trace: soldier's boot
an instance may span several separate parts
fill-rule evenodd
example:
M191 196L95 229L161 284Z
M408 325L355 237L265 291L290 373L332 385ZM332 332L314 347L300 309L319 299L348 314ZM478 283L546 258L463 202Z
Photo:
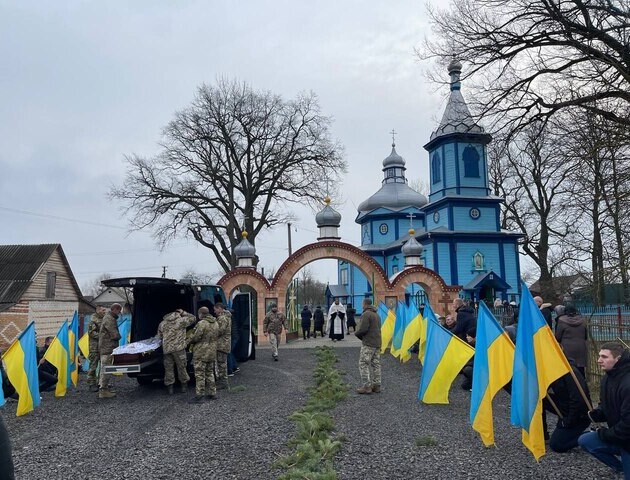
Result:
M167 391L168 395L173 395L174 391L173 385L168 385L167 387Z
M382 386L374 384L376 385L372 385L372 392L375 393L381 393L381 387Z
M199 395L197 395L187 402L190 404L197 404L203 401L204 397Z
M99 392L99 399L113 398L116 397L116 393L108 389L100 389Z
M363 386L361 387L356 389L356 392L359 394L371 394L372 392L372 388L369 386Z
M92 384L89 385L89 391L92 392L98 392L99 390L99 388L97 384L92 383Z
M229 387L227 379L219 379L216 384L216 388L217 390L228 389Z
M217 395L215 394L210 394L205 397L205 398L210 401L213 400L217 400Z
M187 393L188 388L187 387L187 383L182 383L181 386L181 390L180 388L181 393Z

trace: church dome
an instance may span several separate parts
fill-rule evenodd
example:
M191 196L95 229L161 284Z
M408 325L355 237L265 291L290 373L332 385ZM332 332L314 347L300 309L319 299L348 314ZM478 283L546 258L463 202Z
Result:
M341 220L341 214L331 207L330 204L331 199L327 196L325 200L326 205L321 211L317 213L315 218L318 227L339 227Z
M415 207L420 208L427 204L428 200L425 196L409 187L406 183L385 183L376 193L361 203L358 207L359 212L368 212L383 207L397 210L409 207Z
M396 152L395 148L395 144L392 144L392 150L389 156L383 160L383 169L394 167L405 167L405 160Z
M402 253L404 257L411 256L420 256L425 248L414 238L415 230L410 228L409 232L410 238L401 248Z
M243 240L234 248L234 254L237 259L241 258L245 258L254 257L256 254L256 250L254 246L247 240L248 233L244 230L242 233Z

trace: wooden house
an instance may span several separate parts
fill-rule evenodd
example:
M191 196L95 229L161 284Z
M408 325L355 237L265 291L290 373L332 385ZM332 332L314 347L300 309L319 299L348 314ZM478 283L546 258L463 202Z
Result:
M63 320L72 318L74 312L79 310L82 297L81 292L60 244L44 244L42 245L0 245L0 349L6 348L32 320L34 321L39 343L47 336L54 336Z

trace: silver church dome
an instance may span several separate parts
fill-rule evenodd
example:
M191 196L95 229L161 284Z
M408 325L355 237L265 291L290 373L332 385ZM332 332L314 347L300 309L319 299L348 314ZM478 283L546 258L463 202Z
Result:
M256 249L247 239L248 234L245 230L242 233L243 240L234 248L234 254L236 258L244 258L255 257L256 253Z
M339 227L341 220L341 214L331 207L330 204L331 199L327 196L325 199L326 205L321 211L317 213L315 219L318 227Z

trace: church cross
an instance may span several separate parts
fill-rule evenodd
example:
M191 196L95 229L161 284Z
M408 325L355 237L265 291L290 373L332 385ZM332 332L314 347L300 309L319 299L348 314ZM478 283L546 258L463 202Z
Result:
M392 136L392 146L395 146L395 136L397 133L393 128L392 131L390 133Z
M413 213L409 213L407 216L410 220L410 228L413 228L413 218L415 218L415 215Z

